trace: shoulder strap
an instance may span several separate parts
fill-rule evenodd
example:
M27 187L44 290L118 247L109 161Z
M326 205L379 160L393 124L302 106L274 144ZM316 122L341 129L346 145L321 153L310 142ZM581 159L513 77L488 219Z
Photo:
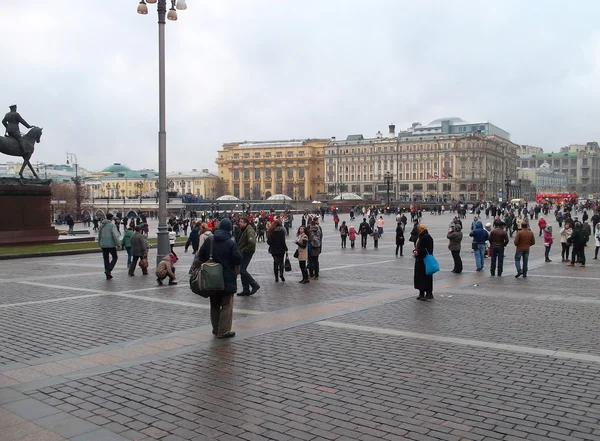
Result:
M213 251L214 237L213 237L210 244L209 259L213 260Z

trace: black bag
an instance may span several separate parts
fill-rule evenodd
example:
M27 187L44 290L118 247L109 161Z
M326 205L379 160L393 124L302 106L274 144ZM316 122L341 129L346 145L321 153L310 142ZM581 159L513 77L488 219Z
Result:
M478 248L478 243L474 242L472 242L472 250L477 250Z
M292 271L291 263L288 257L288 256L287 252L286 255L284 265L284 269L287 273L288 272Z
M299 253L298 249L297 249L294 254L293 256L294 258L298 258L299 257Z

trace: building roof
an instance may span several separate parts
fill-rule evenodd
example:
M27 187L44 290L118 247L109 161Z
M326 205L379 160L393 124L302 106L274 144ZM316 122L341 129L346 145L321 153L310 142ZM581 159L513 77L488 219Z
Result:
M115 173L131 171L131 169L126 166L121 164L122 163L115 163L103 169L102 172L109 173Z
M355 135L348 135L346 140L349 141L357 141L364 140L364 138L362 134L359 134Z
M445 118L440 118L433 121L426 125L425 127L441 126L442 122L442 121L446 121L448 120L455 124L468 124L468 122L458 117L443 117Z

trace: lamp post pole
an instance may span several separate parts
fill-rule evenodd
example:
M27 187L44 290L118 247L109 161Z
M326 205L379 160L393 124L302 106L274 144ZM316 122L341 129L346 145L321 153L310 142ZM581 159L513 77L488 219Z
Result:
M79 220L81 210L80 189L78 173L78 159L76 154L67 152L67 165L69 165L69 157L72 158L70 162L74 164L75 168L75 172L76 174L74 182L75 182L75 186L76 208L77 211L76 216L76 220ZM73 162L73 157L75 159Z
M157 264L170 252L170 246L167 228L167 190L166 167L166 126L165 59L165 30L166 18L173 21L177 20L177 13L175 9L175 3L177 3L177 9L183 10L187 8L185 0L171 0L171 7L167 15L167 9L166 0L158 0L157 8L158 15L159 41L159 132L158 201L158 219L157 244ZM137 12L143 15L148 14L148 9L145 3L156 3L157 0L141 0L138 6Z

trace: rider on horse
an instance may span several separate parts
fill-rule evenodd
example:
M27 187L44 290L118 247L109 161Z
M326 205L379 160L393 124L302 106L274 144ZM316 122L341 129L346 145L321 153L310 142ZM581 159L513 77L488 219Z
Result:
M25 149L22 143L22 139L21 134L19 128L19 124L22 124L29 129L33 127L25 121L17 111L17 104L9 106L10 112L5 115L2 122L6 130L6 134L12 138L16 139L21 149L23 155L26 155Z

